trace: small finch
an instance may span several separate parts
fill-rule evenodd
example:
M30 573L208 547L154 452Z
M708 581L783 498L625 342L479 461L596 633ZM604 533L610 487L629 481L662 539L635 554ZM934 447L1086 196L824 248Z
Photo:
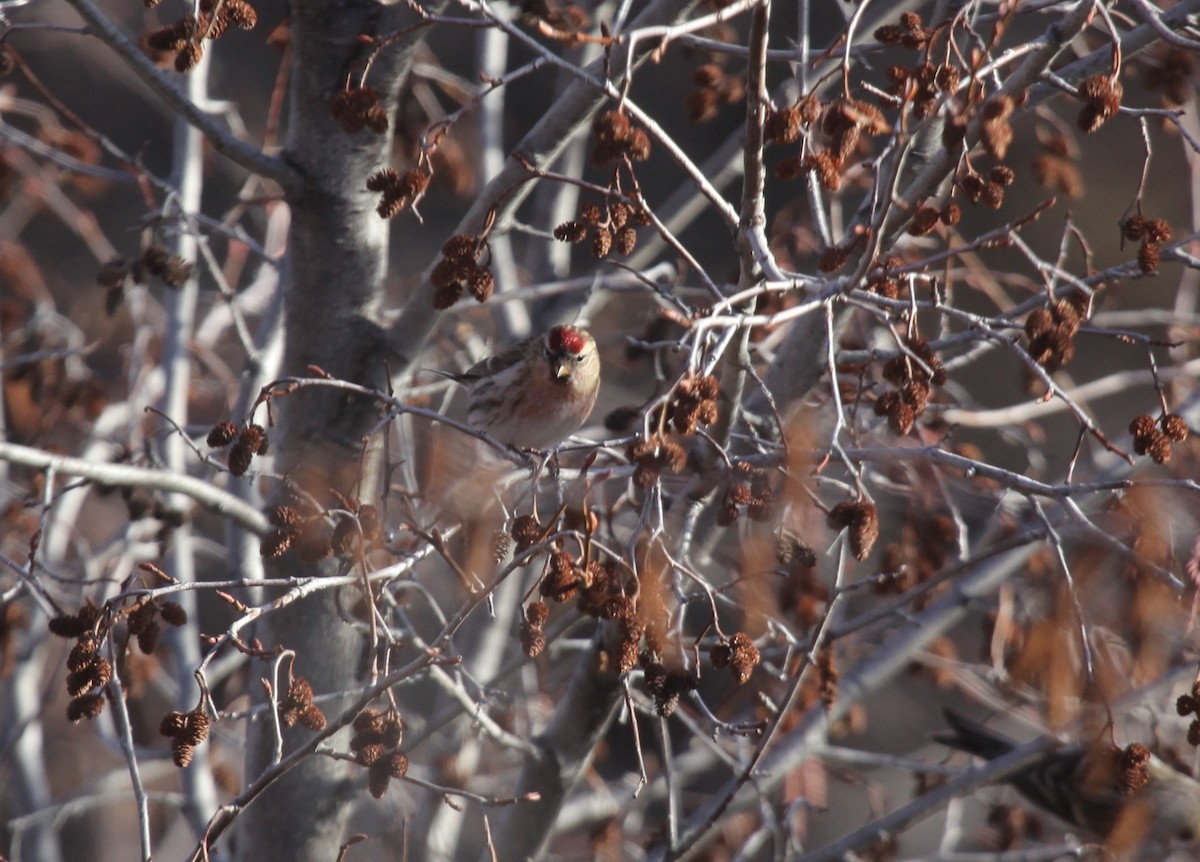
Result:
M1106 840L1107 849L1118 859L1145 858L1148 846L1173 841L1194 841L1200 834L1200 782L1168 765L1138 744L1121 751L1110 745L1076 745L1049 752L1043 758L1008 777L1007 781L1029 800L1062 819ZM941 743L992 760L1013 751L1017 743L948 709L944 713L954 732L936 736Z
M537 449L553 446L580 428L593 409L600 383L600 361L594 340L587 331L570 326L555 326L542 336L530 339L504 352L483 360L462 374L445 375L469 387L468 422L509 446Z

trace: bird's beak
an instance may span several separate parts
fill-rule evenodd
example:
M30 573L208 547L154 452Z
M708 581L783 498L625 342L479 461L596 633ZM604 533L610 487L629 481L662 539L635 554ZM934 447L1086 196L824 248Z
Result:
M571 371L571 364L569 360L555 363L552 368L552 372L555 379L562 380L569 378Z

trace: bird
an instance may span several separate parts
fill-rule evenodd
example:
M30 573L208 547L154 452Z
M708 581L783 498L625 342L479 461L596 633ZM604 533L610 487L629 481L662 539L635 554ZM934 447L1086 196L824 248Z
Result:
M468 423L510 447L539 450L553 447L580 428L592 412L600 385L600 360L594 339L587 330L569 325L558 325L503 352L482 360L463 373L439 372L468 388Z
M1007 781L1036 806L1107 841L1107 848L1119 858L1126 858L1146 842L1192 841L1200 836L1200 783L1162 761L1138 743L1121 750L1111 744L1076 745L1049 752L1045 757L1008 777ZM940 743L993 761L1018 747L1016 742L948 709L943 712L953 732L935 736Z

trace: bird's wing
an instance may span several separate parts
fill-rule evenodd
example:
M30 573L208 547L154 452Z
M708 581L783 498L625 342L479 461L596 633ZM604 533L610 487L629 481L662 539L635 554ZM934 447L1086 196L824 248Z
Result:
M494 375L519 363L523 358L525 351L525 345L521 344L513 347L503 352L486 358L477 363L461 374L453 377L461 382L468 382Z
M421 368L420 370L440 376L461 384L469 383L474 378L468 378L465 373L450 372L432 368Z
M951 708L945 707L942 714L952 729L952 733L943 732L933 735L936 741L953 748L980 756L986 759L994 759L1012 751L1016 744L1013 740L987 729L982 725Z
M1010 776L1008 780L1029 800L1066 821L1103 835L1114 824L1122 805L1129 800L1117 790L1117 766L1115 750L1103 745L1091 746L1076 744L1048 753L1038 761ZM947 707L942 711L953 732L935 734L935 740L951 747L993 760L1013 750L1018 744Z

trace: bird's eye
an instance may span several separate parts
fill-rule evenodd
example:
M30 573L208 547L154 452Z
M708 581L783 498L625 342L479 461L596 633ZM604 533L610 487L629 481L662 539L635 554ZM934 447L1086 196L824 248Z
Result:
M586 355L585 353L581 353L573 356L575 363L581 363L585 359Z

